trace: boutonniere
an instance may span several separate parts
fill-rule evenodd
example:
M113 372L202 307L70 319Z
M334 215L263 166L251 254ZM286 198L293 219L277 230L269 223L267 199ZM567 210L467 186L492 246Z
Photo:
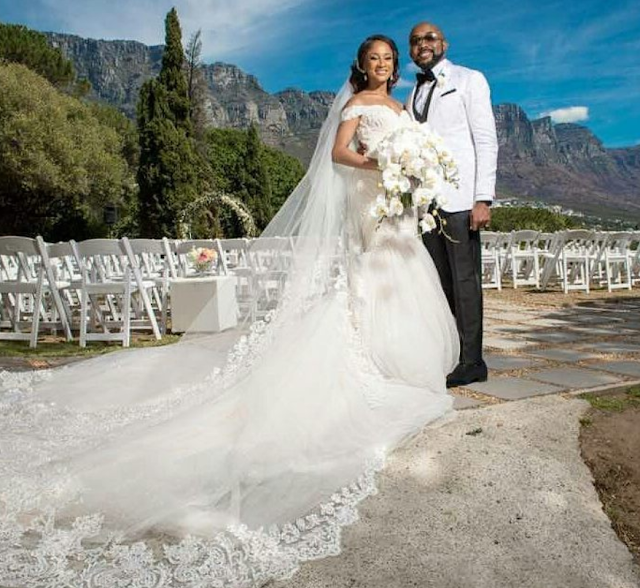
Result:
M436 82L438 87L441 88L445 85L446 79L444 72L441 72L437 77L437 82Z

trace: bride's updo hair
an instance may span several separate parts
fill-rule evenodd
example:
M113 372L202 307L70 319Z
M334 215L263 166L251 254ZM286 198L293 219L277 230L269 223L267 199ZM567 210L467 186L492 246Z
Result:
M351 75L349 80L355 93L362 91L367 87L368 83L364 73L364 66L366 54L374 43L377 41L385 42L391 48L393 56L393 71L392 75L387 82L387 89L390 91L396 84L399 78L399 53L396 43L390 38L384 35L376 34L366 38L360 46L357 53L357 57L351 67Z

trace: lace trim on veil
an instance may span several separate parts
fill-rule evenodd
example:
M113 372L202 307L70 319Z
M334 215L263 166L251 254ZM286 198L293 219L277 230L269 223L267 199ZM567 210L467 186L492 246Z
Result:
M342 528L358 520L357 506L362 500L377 493L374 474L384 466L384 448L367 462L361 475L349 485L337 490L331 497L308 514L281 526L252 530L244 526L231 527L210 539L188 536L178 542L164 541L162 536L131 542L121 533L105 531L101 514L80 516L71 521L58 521L56 510L39 504L43 490L50 496L75 496L59 507L81 499L81 490L69 491L73 483L63 468L44 479L39 466L46 465L50 456L81 446L86 449L86 431L114 431L133 422L158 422L170 414L176 404L195 401L213 385L228 385L261 356L277 330L277 311L272 311L265 319L254 323L249 334L238 341L231 351L225 370L215 370L206 381L187 389L178 389L168 399L133 409L115 411L110 418L92 418L86 414L72 412L32 399L30 391L36 383L52 377L49 371L16 374L0 372L0 423L5 438L18 437L26 429L38 427L42 437L55 430L63 440L47 452L21 446L20 463L0 463L0 476L13 482L0 495L0 581L3 586L58 588L62 586L79 586L125 588L163 588L176 587L249 588L271 580L291 578L302 562L340 554ZM365 376L362 381L362 391L375 407L375 391L382 377L363 350L344 275L342 270L335 281L333 293L345 307L345 330L350 342L350 359ZM302 313L313 301L307 300L299 309ZM26 472L19 467L28 465Z

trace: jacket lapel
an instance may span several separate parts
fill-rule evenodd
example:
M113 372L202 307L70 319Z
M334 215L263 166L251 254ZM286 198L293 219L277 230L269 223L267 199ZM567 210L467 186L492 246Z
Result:
M451 69L448 61L443 64L443 67L436 77L436 84L429 111L429 120L434 115L438 108L441 96L451 92L451 90L455 89L454 80L452 80Z
M405 108L408 113L412 119L417 120L418 117L416 115L414 105L417 92L417 85L414 84L413 88L408 98L405 103Z

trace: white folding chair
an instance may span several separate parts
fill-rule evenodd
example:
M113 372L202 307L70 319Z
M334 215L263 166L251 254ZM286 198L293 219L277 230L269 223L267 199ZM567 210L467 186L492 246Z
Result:
M607 287L610 293L613 289L620 289L625 288L631 290L632 285L631 261L628 255L628 248L633 234L629 232L615 232L609 234L603 249L604 253L603 257Z
M81 281L79 285L81 300L80 344L83 348L88 340L107 341L111 340L122 341L123 346L129 347L132 327L141 328L151 328L156 339L160 339L161 335L151 303L148 291L154 287L154 282L143 280L139 268L131 262L122 242L118 240L104 239L94 239L76 243L71 241L81 266ZM137 310L136 325L132 321L132 310L135 306ZM87 327L92 327L90 332Z
M512 282L515 290L520 285L535 285L538 289L540 285L539 258L537 246L537 242L539 231L531 230L520 230L513 233L511 237L511 250L510 257Z
M80 278L79 268L74 263L73 250L69 242L63 242L52 244L46 243L39 235L36 239L36 245L41 256L44 271L51 300L49 306L52 326L59 320L68 341L72 340L72 319L74 309L79 309L79 298L71 287L72 283Z
M595 233L593 231L577 229L565 231L563 244L560 257L561 278L564 292L567 293L571 290L583 290L588 293L590 290L590 281L591 267Z
M221 262L223 265L225 273L236 277L236 295L240 317L242 317L248 314L255 316L255 311L254 302L256 297L254 293L255 283L254 278L255 270L249 258L249 240L245 238L235 238L233 239L219 239L218 244L221 254Z
M545 234L543 239L544 249L538 249L540 270L541 271L540 286L540 290L545 290L553 278L560 281L562 272L561 267L561 256L564 245L565 235L564 230L549 234ZM550 239L547 235L551 235Z
M588 247L590 259L590 282L603 285L607 282L605 260L605 252L611 233L603 231L594 231L591 241Z
M501 234L493 232L483 231L481 234L481 251L482 273L482 288L493 288L502 289L499 245L502 238Z
M130 239L123 237L121 241L130 265L134 269L134 277L143 299L143 304L148 315L155 314L155 320L159 323L160 333L166 333L169 302L169 280L177 276L176 269L173 262L173 257L168 247L167 240L145 239ZM146 306L145 297L149 299L149 306Z
M35 348L41 328L46 328L55 333L59 329L63 330L68 341L72 339L68 316L59 295L59 286L52 274L50 265L44 261L37 241L33 238L6 236L0 238L0 257L2 261L0 273L0 326L10 331L0 330L0 339L11 340L28 340L30 347Z
M636 284L640 283L640 231L634 231L631 235L627 248L627 255L629 259L631 274L631 278L632 286Z
M281 296L290 271L293 251L292 239L277 237L258 238L251 241L248 249L250 263L254 270L254 286L255 304L254 311L260 314L265 313L276 305Z
M500 238L496 246L498 250L500 265L501 276L504 277L508 276L511 266L511 245L514 231L508 232L499 232Z

